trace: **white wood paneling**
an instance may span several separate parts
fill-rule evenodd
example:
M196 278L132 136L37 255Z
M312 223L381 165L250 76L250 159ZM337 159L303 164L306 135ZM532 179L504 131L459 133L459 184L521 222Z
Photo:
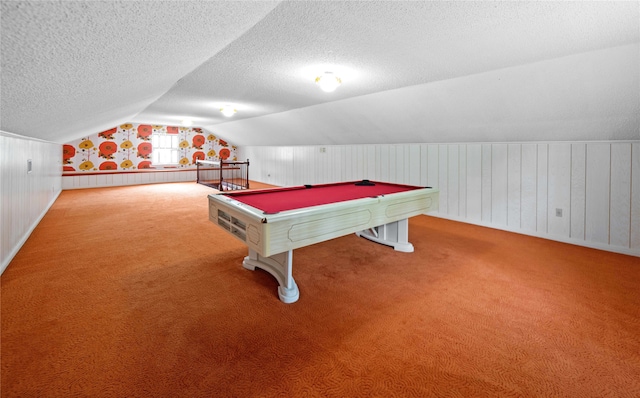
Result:
M398 183L402 183L405 179L405 162L406 156L404 150L404 145L400 144L397 144L392 147L393 155L392 154L393 162L391 167L392 171L392 178L393 182Z
M521 168L522 146L521 144L509 144L507 148L507 224L509 227L517 229L521 227L521 184L522 172Z
M448 203L449 205L448 195L449 191L448 182L449 184L448 175L448 145L438 145L438 179L439 185L436 186L436 188L440 189L439 206L439 212L443 214L448 214L449 212Z
M630 247L631 189L631 143L613 143L611 146L611 183L610 206L610 244L615 246Z
M351 146L327 146L323 156L318 147L295 148L289 151L271 147L247 150L254 156L253 163L262 163L259 167L280 170L298 170L290 176L290 186L310 182L296 180L310 171L313 180L329 182L366 178L377 180L437 187L440 191L440 210L435 215L497 228L578 244L640 255L640 190L639 163L640 143L636 142L541 142L525 143L410 144ZM292 153L290 164L282 169L275 166L276 161L286 163L287 153ZM288 179L272 175L269 182L278 185L275 181ZM556 209L562 210L562 216L556 216Z
M481 170L482 192L481 200L482 202L482 222L490 224L492 220L492 148L492 144L483 144L482 147Z
M62 188L62 145L33 139L9 133L0 132L0 178L1 182L0 205L0 274L4 271L19 250L60 193ZM31 160L31 172L28 171L28 160Z
M420 173L421 167L421 149L419 145L412 145L408 147L408 162L405 164L409 172L408 174L408 178L406 181L407 184L419 186L421 181L421 177Z
M492 144L491 191L491 222L497 225L506 226L508 213L508 146L505 144Z
M467 217L467 170L466 166L467 160L467 145L459 145L459 153L458 157L459 161L459 178L458 183L459 189L459 216L463 218Z
M381 181L390 182L391 180L390 171L390 167L389 146L385 145L380 146L380 164L379 175Z
M116 186L124 185L123 180L124 175L120 174L114 174L112 180L112 181L115 187ZM77 187L77 185L79 177L65 177L64 176L63 181L65 181L70 178L74 178L74 187Z
M549 145L549 152L548 165L549 169L548 176L548 233L564 237L569 237L570 227L570 191L571 182L570 178L571 162L571 144L565 143L554 143ZM558 210L562 212L560 216Z
M521 221L520 227L524 230L529 231L536 231L537 227L537 146L534 144L522 144L521 149L521 191L520 195L521 203L520 207Z
M408 178L409 171L406 165L408 158L407 154L405 152L405 145L395 145L395 171L394 182L399 183L405 183Z
M344 164L348 166L346 167L348 175L347 180L357 180L360 172L360 158L358 152L358 146L354 145L349 145L345 148L348 148L344 155Z
M365 179L373 180L377 180L376 167L376 146L370 145L365 146L365 165L366 163L365 172Z
M341 157L345 147L340 146L335 148L336 149L333 155L332 162L330 168L332 171L335 178L330 181L342 181L344 180L342 176L343 170L342 164L338 161L342 158ZM322 175L322 168L314 171ZM324 182L330 182L329 180Z
M195 169L186 171L166 171L130 173L115 172L110 174L68 175L63 175L61 185L63 190L117 186L138 185L147 184L196 181L197 177L197 172Z
M447 150L447 164L446 168L447 172L446 174L447 182L447 202L448 214L456 217L460 215L459 204L459 177L460 173L459 168L459 145L452 144L446 146Z
M610 201L611 145L608 143L594 143L587 146L586 165L586 199L585 222L585 236L586 240L605 244L609 244Z
M544 233L548 233L548 208L549 204L548 193L548 151L549 147L548 144L537 144L537 195L536 208L537 206L536 215L537 219L536 224L537 226L536 231Z
M631 210L630 223L631 227L630 238L630 248L640 251L640 143L633 143L632 146L631 172L632 176L631 189Z
M304 159L309 156L309 152L311 151L312 147L293 147L293 162L295 166L293 172L293 181L308 181L308 171L311 165L311 162L305 162Z
M420 150L420 179L419 186L429 186L428 179L428 146L425 144L421 144L417 146L419 146Z
M389 146L389 176L390 180L388 181L396 183L397 182L396 178L397 162L396 157L397 159L397 154L396 149L394 144L393 146Z
M571 178L570 231L570 237L578 239L585 239L585 234L584 230L585 222L585 208L586 192L585 188L586 178L586 143L576 143L571 145Z
M428 145L427 149L428 155L428 163L427 170L428 174L427 179L427 185L435 188L439 187L439 154L438 145Z
M478 144L471 144L467 146L466 169L466 190L467 196L466 205L466 215L468 219L474 222L482 222L482 200L483 196L482 173L482 147Z

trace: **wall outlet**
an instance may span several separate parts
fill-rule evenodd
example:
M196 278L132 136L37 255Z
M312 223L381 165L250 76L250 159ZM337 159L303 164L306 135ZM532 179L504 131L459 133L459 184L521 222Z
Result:
M320 153L325 153L326 151L326 147L320 147Z
M563 209L560 208L556 208L556 217L562 217L563 215Z

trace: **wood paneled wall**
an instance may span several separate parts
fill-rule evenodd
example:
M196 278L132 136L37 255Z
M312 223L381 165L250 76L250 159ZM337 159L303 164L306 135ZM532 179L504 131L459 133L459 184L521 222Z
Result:
M127 172L99 173L88 173L85 175L62 175L62 188L65 190L116 186L135 185L161 183L197 181L197 173L196 169L190 169L188 170L175 170L168 171L166 170L154 172L150 171L125 173Z
M276 185L296 185L367 179L436 187L440 189L440 208L436 216L595 248L640 256L640 141L560 142L363 145L344 146L241 147L239 156L251 160L250 179Z
M62 145L38 140L0 131L0 165L1 183L0 206L0 235L0 274L5 269L59 194L61 190L62 158ZM31 172L28 172L28 160L31 160Z

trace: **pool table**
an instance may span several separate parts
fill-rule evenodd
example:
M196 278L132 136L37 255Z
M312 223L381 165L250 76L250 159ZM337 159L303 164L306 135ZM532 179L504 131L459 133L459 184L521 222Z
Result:
M292 257L294 249L354 233L361 237L386 245L403 252L413 252L413 246L408 240L408 218L438 209L439 190L432 188L365 180L357 181L254 190L225 192L208 195L210 220L247 245L249 253L242 263L245 268L253 270L257 267L267 271L277 279L279 299L285 303L293 303L299 299L299 290L292 275Z

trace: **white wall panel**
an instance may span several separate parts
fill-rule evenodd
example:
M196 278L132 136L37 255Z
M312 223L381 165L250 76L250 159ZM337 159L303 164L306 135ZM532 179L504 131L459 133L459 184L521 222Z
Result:
M522 144L521 149L521 203L520 207L521 221L521 229L528 231L536 231L537 227L537 146L534 144Z
M310 179L312 174L314 180L324 183L340 180L341 171L338 159L341 154L339 147L327 147L323 146L321 147L315 147L316 157L315 167L310 172ZM324 152L320 152L320 148L324 148Z
M483 144L481 158L482 166L481 174L482 186L482 222L490 224L492 220L492 148L492 144Z
M404 173L396 173L399 181L401 181L401 183L408 184L412 173L414 172L410 167L410 149L411 145L407 144L402 144L402 151L397 153L398 155L403 154L403 160L402 158L403 163L402 168L403 166Z
M407 184L419 186L421 181L420 170L421 172L421 149L419 145L411 145L406 148L408 152L407 163L406 161L405 165L408 171L408 177L405 181Z
M446 168L447 172L446 174L447 182L447 204L448 214L452 216L460 216L459 205L459 145L455 144L446 145L447 151L447 164Z
M259 175L255 176L260 178L258 180L267 183L269 179L270 170L269 170L271 161L270 157L270 153L268 151L270 147L258 147L257 152L254 156L256 160L251 163L258 163L257 169L259 169Z
M263 151L263 147L250 147L246 153L243 157L250 160L249 173L250 179L261 181L265 181L264 168L264 162L260 161L254 161L257 159L264 159Z
M61 179L61 186L63 190L119 186L136 185L162 183L181 182L187 182L191 181L195 183L197 176L196 170L189 170L187 171L165 171L151 172L129 173L96 174L84 175L63 175Z
M390 170L390 160L389 151L390 147L386 145L382 145L379 149L380 149L380 166L379 173L381 181L389 182L391 181Z
M555 143L549 144L548 175L548 232L553 235L569 237L570 233L570 222L571 162L571 144L565 143ZM557 214L558 208L562 212L561 216Z
M270 158L275 149L263 150L248 149L254 158L252 162L268 164L271 170L274 162L286 162L287 154L292 152L292 164L287 169L306 170L306 163L314 163L313 175L323 182L343 181L363 178L428 186L440 189L440 210L434 215L587 246L640 255L640 142L585 142L567 143L551 142L547 143L389 144L359 146L328 146L323 155L317 147L297 148L278 152L280 159ZM293 173L290 186L309 182L295 180L300 173ZM272 176L270 184L283 185L272 182L283 178ZM556 216L556 209L562 210L562 216Z
M114 174L112 180L113 185L116 186L124 185L123 182L124 181L123 178L124 175L120 174ZM64 177L63 180L64 181L68 179L69 178L73 178L75 181L75 187L77 187L77 179L78 181L79 177Z
M570 207L570 237L578 239L585 239L585 234L584 230L585 222L585 208L586 192L585 188L586 180L586 143L575 143L571 145L571 189L570 198L571 202Z
M492 144L492 163L491 174L492 178L491 193L491 222L497 225L507 226L508 202L508 146L505 144Z
M0 132L0 260L0 274L4 271L62 190L62 145L33 139L9 133ZM31 159L31 172L28 171L28 159Z
M610 244L615 246L630 247L630 242L631 190L631 143L613 143L611 146L611 184L610 207Z
M467 145L458 145L459 149L459 165L458 169L459 173L459 185L458 183L459 191L459 216L463 218L467 218L467 196L468 198L467 189L467 170L466 166L467 160Z
M272 184L277 185L284 185L286 180L286 176L283 172L284 168L285 170L286 159L280 157L280 153L277 147L268 147L268 155L270 159L269 166L269 173L268 175L270 179Z
M377 180L376 169L376 146L372 145L367 145L365 148L365 171L364 178L371 180Z
M96 180L97 184L103 186L107 186L112 184L112 177L109 175L110 176L104 175L98 175L97 177L96 175ZM111 178L107 178L110 177L111 177Z
M640 251L640 143L633 143L632 146L631 172L632 176L631 201L631 210L630 223L631 227L630 238L630 248Z
M326 147L314 147L304 147L303 156L301 159L294 160L292 157L292 166L293 171L299 167L304 167L305 173L304 181L309 181L311 182L301 183L299 179L293 179L290 185L311 184L325 183L325 180L330 179L331 174L330 165L330 156ZM324 152L321 152L322 148L324 148Z
M337 151L334 155L334 165L338 167L337 174L340 181L345 181L350 179L350 171L346 165L346 160L350 151L350 146L340 146L336 147ZM315 173L322 173L322 170L315 170Z
M466 215L468 219L474 222L482 222L482 194L483 190L482 179L482 146L479 144L470 144L467 146L466 169L466 186L467 197L466 204Z
M296 180L302 184L312 184L324 175L328 171L326 174L333 172L331 168L331 155L326 152L326 147L324 153L320 153L320 148L312 147L302 147L299 158L294 163L295 168L301 168L303 175L302 179ZM301 181L308 181L306 183Z
M405 161L407 157L405 153L405 146L400 144L401 145L394 145L395 153L394 157L395 159L395 166L391 168L394 170L393 177L393 182L400 183L404 183L407 170L405 166Z
M391 145L390 147L389 145L389 174L390 182L397 182L396 178L397 162L396 157L397 159L397 154L395 145Z
M363 164L362 145L350 145L350 150L351 152L350 159L347 159L347 165L350 160L351 162L351 176L350 180L360 180L360 177L363 173Z
M360 180L364 179L365 173L364 150L364 146L360 145L353 145L354 156L357 160L355 170L355 174L353 180Z
M610 197L611 153L611 145L607 143L592 143L587 146L586 165L586 201L585 224L585 236L586 240L605 244L609 244Z
M292 174L292 185L309 184L303 181L310 181L315 180L317 184L322 182L321 179L330 177L331 172L329 168L329 161L330 155L327 147L313 146L309 147L293 147L294 152L291 160ZM297 178L295 174L300 174L301 177ZM324 152L321 152L322 148L324 148Z
M439 203L439 212L443 214L449 214L448 203L449 205L448 194L449 190L448 183L448 145L438 145L438 179L439 185L435 186L440 190Z
M293 181L305 181L309 180L308 171L311 167L311 163L304 160L310 155L307 154L311 151L312 147L293 147L293 163L295 166L293 172Z
M353 156L356 160L356 164L355 162L354 168L355 174L354 172L353 180L360 180L364 179L365 174L364 159L365 158L364 151L364 146L360 145L352 145Z
M341 163L342 156L346 149L347 148L343 146L338 146L340 147L336 147L337 151L334 155L332 167L334 169L334 173L337 179L332 181L345 181L344 172L345 174L343 162ZM322 172L321 170L317 170L318 174Z
M427 185L436 188L439 186L439 154L438 145L428 145L427 149L428 155L428 167Z
M512 228L521 228L521 180L522 176L521 163L521 158L522 144L509 144L507 148L507 225Z
M428 146L425 144L419 144L420 152L420 179L419 186L428 186Z
M548 233L548 220L549 216L548 209L549 204L548 191L548 156L549 144L537 144L537 200L536 205L537 209L536 213L537 219L536 223L537 227L536 230L539 232Z
M340 154L339 164L342 165L341 176L341 181L354 180L353 172L353 168L351 163L352 149L351 145L346 145L342 147Z
M344 145L343 157L341 163L344 167L344 180L353 180L357 178L356 175L357 168L356 164L357 160L357 156L354 150L354 145Z
M276 184L275 176L277 175L277 170L275 169L276 157L275 152L273 147L265 147L264 150L264 155L266 160L264 171L267 179L266 182L269 183Z

